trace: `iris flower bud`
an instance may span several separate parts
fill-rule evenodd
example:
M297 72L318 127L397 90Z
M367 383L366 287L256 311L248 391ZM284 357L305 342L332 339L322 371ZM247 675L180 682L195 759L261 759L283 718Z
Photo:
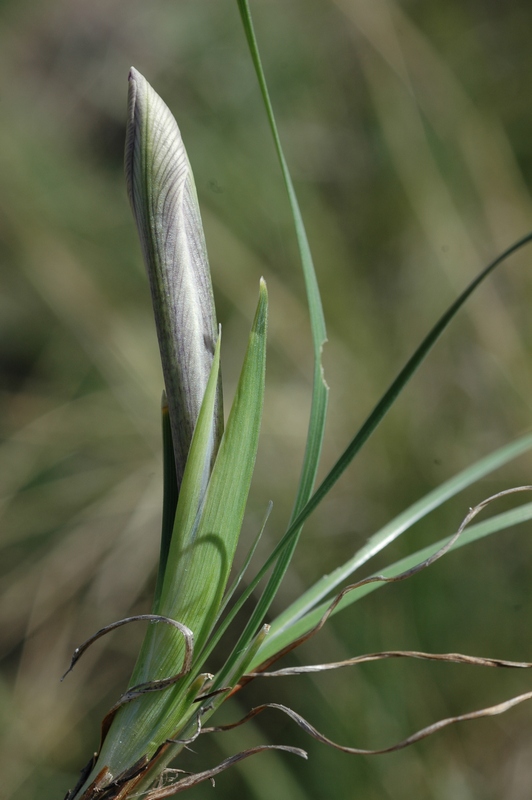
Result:
M129 78L128 119L126 137L125 164L127 187L139 234L150 285L165 384L176 463L177 486L180 487L193 434L212 365L217 329L212 287L205 242L193 175L177 123L167 106L138 71L131 67ZM213 454L214 459L222 434L223 422L221 387L219 382Z

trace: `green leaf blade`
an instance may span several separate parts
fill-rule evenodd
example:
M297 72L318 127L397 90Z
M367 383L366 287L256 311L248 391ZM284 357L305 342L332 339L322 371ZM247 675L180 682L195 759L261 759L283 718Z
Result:
M195 546L200 542L205 551L199 560L204 571L201 584L196 581L194 568L185 572L179 567L180 557L176 552L174 564L177 576L163 593L160 607L170 616L177 611L172 602L173 593L182 585L188 586L191 594L195 593L198 609L208 604L210 609L201 625L189 625L195 631L197 652L201 649L214 622L230 571L243 519L257 452L264 393L266 353L267 311L267 294L265 284L262 280L258 306L239 383L206 494L204 508L195 537ZM172 553L169 554L169 571L172 563Z
M250 671L301 636L311 630L319 621L330 605L331 599L313 608L313 610L295 620L289 627L278 629L276 635L265 642L250 666ZM532 501L511 510L502 513L469 527L451 547L449 553L493 534L532 520ZM400 574L422 562L449 542L450 536L415 552L379 571L384 577L392 577ZM384 582L363 585L345 596L332 613L335 614L356 602L372 592L386 586Z
M322 450L328 403L328 387L325 380L322 362L322 350L327 341L327 335L320 292L307 235L297 197L277 127L249 7L248 0L237 0L244 29L259 85L287 193L294 224L306 290L313 344L314 366L313 385L307 437L298 489L290 521L291 524L307 503L313 491ZM261 623L283 579L296 547L303 523L301 523L292 539L282 552L259 603L243 634L239 646L247 647Z
M177 508L175 524L157 613L177 620L193 630L197 656L213 627L228 577L240 531L257 452L265 382L267 315L267 293L265 283L261 281L259 301L236 394L215 463L205 492L205 477L209 469L209 450L215 422L216 393L219 359L219 343L216 349L214 362L186 467ZM177 730L189 711L184 700L190 682L200 667L171 689L145 695L119 710L103 747L96 769L106 765L115 776L146 754L151 756L160 745ZM153 625L148 631L131 684L168 677L181 670L184 649L183 640L168 626Z
M330 574L323 577L304 593L271 623L271 630L269 641L273 641L280 631L291 626L296 619L306 614L321 600L340 586L359 568L429 513L457 494L532 448L532 434L526 434L515 441L491 453L443 483L406 509L369 538L365 545L356 552L354 556Z

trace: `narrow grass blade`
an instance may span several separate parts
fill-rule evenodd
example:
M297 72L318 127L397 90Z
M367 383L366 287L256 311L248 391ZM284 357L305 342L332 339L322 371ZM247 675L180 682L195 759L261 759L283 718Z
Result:
M290 522L296 518L311 496L317 474L324 436L328 397L328 388L324 378L322 362L322 352L327 336L320 294L307 235L289 169L283 151L268 90L251 16L248 0L237 0L238 6L250 52L256 73L287 192L294 223L306 289L313 343L314 359L313 387L309 423L304 458L295 502ZM303 522L294 529L294 535L282 550L269 581L266 592L267 602L261 600L257 609L243 633L236 650L247 647L258 627L256 623L258 617L264 618L265 609L275 595L288 567L297 543Z
M301 477L291 520L298 515L312 493L320 458L326 419L328 388L323 375L322 352L327 336L320 294L307 235L293 184L280 139L263 69L250 11L248 0L237 0L250 52L255 69L288 196L294 224L306 288L314 352L314 368L313 391L306 447ZM296 535L292 544L285 551L276 568L272 581L279 585L298 540Z
M299 714L287 706L275 703L268 703L252 708L245 717L236 722L214 728L206 729L205 733L210 732L226 731L243 724L267 709L277 709L291 718L304 732L320 742L342 752L354 755L380 755L397 751L405 748L435 733L452 724L469 720L498 715L506 712L515 706L532 698L532 692L527 692L495 705L457 716L443 719L418 731L412 735L391 746L371 750L346 746L335 742L324 735ZM161 800L160 795L156 800Z
M474 291L493 270L515 252L532 241L531 232L514 243L484 268L451 305L434 326L424 339L377 404L343 453L305 506L301 511L285 535L286 540L292 538L297 530L316 508L340 477L364 444L382 420L397 398L456 314Z
M528 434L495 451L459 473L417 501L368 539L365 545L350 559L331 573L321 578L272 622L271 639L293 624L295 620L309 612L319 601L331 593L342 584L359 568L429 513L463 490L532 448L532 434Z
M308 757L306 751L296 747L283 745L261 745L242 751L226 759L215 767L200 773L195 773L163 787L153 789L146 794L146 800L162 800L187 790L205 781L210 780L214 786L214 778L226 769L249 757L262 752L271 751L280 751L290 753L298 756L306 760Z
M329 492L383 418L438 339L464 303L485 278L501 263L512 254L532 240L531 232L508 248L482 270L440 318L405 365L323 481L292 523L246 590L235 605L217 634L219 638L268 571L277 561L298 535L302 525ZM269 582L246 627L239 641L239 646L244 646L248 643L260 626L275 595L276 585Z
M328 609L331 601L327 601L315 607L302 617L297 618L289 627L277 628L274 622L268 639L257 655L252 665L252 670L299 637L313 628L320 620ZM532 501L471 526L463 532L460 538L449 548L450 552L488 536L526 522L532 519ZM412 554L379 571L384 577L393 577L406 571L428 558L447 543L451 537L447 537ZM372 592L383 587L386 583L369 583L344 596L333 612L335 614Z
M336 662L328 662L321 664L316 664L282 668L271 671L263 671L251 673L249 677L255 677L272 678L294 676L325 672L355 666L360 664L386 660L405 659L419 660L446 663L450 663L506 669L532 669L532 662L514 661L489 657L478 657L460 653L435 653L420 651L400 650L385 651L370 653Z

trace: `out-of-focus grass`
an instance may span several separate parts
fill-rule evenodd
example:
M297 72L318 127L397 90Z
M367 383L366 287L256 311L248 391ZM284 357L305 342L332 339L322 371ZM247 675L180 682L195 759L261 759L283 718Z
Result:
M123 630L97 643L63 684L58 683L73 647L101 626L134 611L148 611L158 545L161 486L159 400L162 383L145 279L124 189L122 159L128 67L134 63L165 98L179 121L196 175L224 338L223 369L226 394L233 391L261 273L269 284L272 317L265 417L258 465L244 535L253 535L270 497L276 502L263 549L274 543L291 508L307 421L311 352L290 216L234 3L203 0L143 3L139 0L3 2L0 35L0 222L1 592L0 773L5 794L18 800L61 797L96 744L99 719L124 688L142 632ZM252 3L270 88L315 255L331 338L324 357L332 401L323 464L330 464L432 321L481 264L532 226L530 190L532 53L528 41L532 12L527 2L500 5L362 0L273 0ZM373 440L307 526L278 606L336 564L393 514L461 467L530 426L532 397L531 254L524 251L499 271L462 312ZM329 751L272 713L255 727L200 742L187 767L198 770L245 746L269 740L308 747L311 761L301 765L282 755L263 755L218 778L217 796L309 798L526 798L530 781L530 709L524 706L503 718L471 723L391 756L368 761ZM300 656L309 662L373 650L403 647L529 659L531 544L522 530L451 556L405 586L386 588L337 618ZM320 677L254 684L238 699L241 709L270 698L290 704L333 738L355 746L384 746L437 718L488 704L530 687L528 676L427 664L382 664ZM444 508L394 547L398 555L452 531L470 506L496 490L530 479L530 460L523 459ZM208 785L191 791L192 798L213 797Z

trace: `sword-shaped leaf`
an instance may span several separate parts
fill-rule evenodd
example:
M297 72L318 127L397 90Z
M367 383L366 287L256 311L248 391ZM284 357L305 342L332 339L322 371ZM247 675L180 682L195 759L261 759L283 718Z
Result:
M176 513L174 529L157 613L178 621L192 630L195 638L195 653L199 654L213 627L229 575L241 527L257 451L264 392L267 318L267 295L265 283L261 281L259 301L235 398L206 490L204 485L213 426L218 365L218 348L186 466ZM147 693L119 709L103 745L93 776L106 766L112 776L119 775L145 756L151 757L160 745L175 733L190 714L190 698L186 691L201 669L201 662L191 673L172 687L156 693ZM181 671L184 653L183 638L168 626L150 625L130 685L167 678Z

